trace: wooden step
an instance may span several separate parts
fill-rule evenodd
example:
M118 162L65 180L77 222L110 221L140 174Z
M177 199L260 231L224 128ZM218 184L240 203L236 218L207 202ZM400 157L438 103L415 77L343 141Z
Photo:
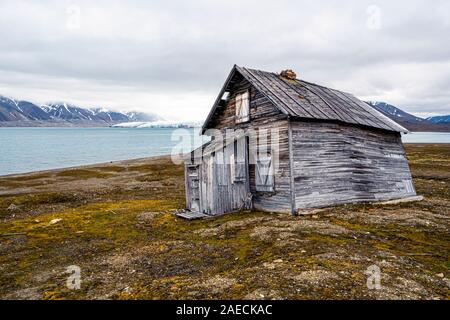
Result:
M207 218L210 217L209 215L198 212L185 211L183 212L175 212L174 214L179 217L182 218L189 220L199 219L203 218Z

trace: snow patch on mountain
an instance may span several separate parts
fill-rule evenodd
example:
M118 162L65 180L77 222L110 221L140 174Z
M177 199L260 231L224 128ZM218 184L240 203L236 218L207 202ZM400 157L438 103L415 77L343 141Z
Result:
M135 122L121 123L113 125L112 127L123 128L198 128L202 126L202 122L173 122L162 120L157 120L159 121L143 122Z
M438 116L428 117L427 120L434 123L450 123L450 115L444 115L442 116Z
M66 102L54 102L41 105L37 105L27 101L16 100L6 97L0 96L0 122L31 122L35 121L44 122L54 122L60 125L64 125L64 123L86 125L92 124L109 125L120 123L142 121L152 121L161 120L161 118L155 114L139 112L123 112L113 111L103 107L86 108L77 106Z

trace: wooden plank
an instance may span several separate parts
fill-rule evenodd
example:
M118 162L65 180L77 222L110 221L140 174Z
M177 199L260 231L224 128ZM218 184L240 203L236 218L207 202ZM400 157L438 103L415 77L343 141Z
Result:
M382 129L391 130L392 128L388 126L382 121L378 118L373 116L365 111L363 111L364 113L364 119L360 120L359 119L360 124L381 128ZM342 92L335 90L333 90L334 94L343 101L343 103L347 104L351 109L354 114L360 114L360 111L354 111L357 110L356 108L360 109L360 106Z
M339 124L325 123L291 122L292 130L294 157L294 179L296 194L296 208L310 208L356 202L386 200L414 196L415 191L408 187L411 175L399 133Z
M265 88L271 88L272 91L276 96L279 100L283 101L284 104L288 105L292 115L293 114L302 117L310 118L314 118L311 112L306 110L298 103L298 99L296 98L288 92L289 90L288 88L284 88L283 81L276 77L272 74L258 71L253 71L257 76L259 81L264 84Z
M291 207L291 213L295 216L297 211L296 208L295 185L294 174L294 163L293 144L292 129L291 125L291 121L292 120L288 119L288 128L289 150L289 161L290 175Z
M328 88L324 88L320 86L314 86L314 88L317 92L329 105L333 106L333 109L337 111L343 118L352 119L346 122L352 123L370 126L379 127L379 123L374 123L367 119L365 115L360 113L359 107L355 108L346 100L340 99L337 95L332 93Z
M274 106L280 108L281 111L286 114L295 114L295 111L290 108L289 104L284 101L278 97L276 93L256 76L248 69L242 68L242 72L248 77L249 81L264 94L273 102Z
M185 208L188 209L190 208L190 188L188 182L188 164L185 164L185 187L186 203Z
M301 84L308 90L318 97L329 109L333 111L333 113L337 116L328 118L334 120L339 120L345 122L352 123L356 123L354 119L351 117L345 114L346 113L339 112L339 108L336 108L330 105L324 97L318 91L317 92L315 87L306 82L302 81Z
M184 219L191 220L206 218L212 217L208 215L198 212L193 212L187 211L185 212L175 212L174 214L179 217Z
M322 98L312 91L305 85L303 81L296 81L296 84L291 87L296 90L299 96L303 96L306 101L311 105L311 110L316 110L316 113L321 113L324 115L314 118L317 119L323 119L345 121L337 114L335 110L325 103Z

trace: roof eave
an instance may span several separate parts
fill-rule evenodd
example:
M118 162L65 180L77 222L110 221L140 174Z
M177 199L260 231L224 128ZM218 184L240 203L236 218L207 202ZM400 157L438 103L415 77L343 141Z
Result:
M403 131L390 129L386 129L378 127L367 125L355 123L351 123L340 120L334 119L335 120L329 119L324 119L312 118L297 116L289 116L289 118L293 121L316 122L324 122L340 124L364 128L391 132L406 133L410 133L410 131L405 128L399 125L399 127L401 127L405 130Z

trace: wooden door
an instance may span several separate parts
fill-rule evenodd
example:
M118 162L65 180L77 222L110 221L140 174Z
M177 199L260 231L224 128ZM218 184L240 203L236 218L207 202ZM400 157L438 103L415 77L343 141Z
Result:
M200 175L199 165L189 165L187 169L187 181L189 190L188 197L189 197L188 202L188 209L193 212L199 212L200 208L200 179L199 175Z

